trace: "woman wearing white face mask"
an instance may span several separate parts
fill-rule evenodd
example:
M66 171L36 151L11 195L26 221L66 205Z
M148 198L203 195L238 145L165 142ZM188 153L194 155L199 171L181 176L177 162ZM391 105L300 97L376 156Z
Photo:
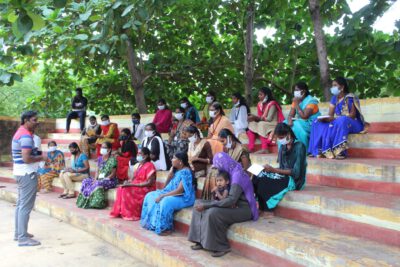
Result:
M184 116L185 110L181 107L180 107L175 110L175 118L177 122L173 124L172 129L169 135L168 143L167 148L167 152L170 159L178 152L182 152L186 153L188 149L188 144L189 142L186 135L185 129L189 126L194 124L191 120L185 119Z
M233 126L232 125L230 121L225 115L224 111L221 104L219 102L215 102L210 106L209 113L211 118L213 118L213 123L210 125L207 138L211 146L213 154L214 155L218 153L223 151L223 146L218 140L218 135L221 130L225 128L230 130L230 131L234 132Z
M188 126L186 130L189 142L188 154L190 166L195 175L196 180L199 177L205 177L207 173L207 169L210 164L212 164L212 160L213 156L210 144L207 140L201 137L200 132L198 128L194 126Z
M232 96L232 102L234 106L233 107L231 111L230 117L230 121L232 122L234 129L234 133L237 138L241 133L245 133L247 128L248 128L248 116L250 113L250 109L246 103L246 101L243 96L239 93L234 93Z
M97 167L96 174L95 178L87 178L82 181L81 191L78 197L77 202L77 206L80 208L93 208L102 209L106 207L107 203L105 193L106 190L116 187L117 183L116 174L117 162L116 158L111 155L112 149L112 144L108 142L104 142L101 146L100 152L101 154L97 161Z
M164 143L161 138L160 134L156 131L156 127L154 123L150 123L145 126L145 137L142 142L142 147L147 147L150 151L150 157L155 166L157 170L167 170L171 167L171 162L166 152L166 148Z
M288 191L293 190L300 190L304 188L306 180L306 170L307 166L306 155L306 150L304 144L296 139L296 137L291 128L286 123L280 123L275 127L274 135L280 145L278 155L279 167L275 168L267 164L264 166L264 170L258 176L254 176L252 180L254 185L255 193L259 203L259 209L263 211L272 211Z
M271 89L266 87L262 87L258 93L259 102L257 106L257 115L249 115L248 120L249 124L248 126L249 130L247 132L248 140L248 147L250 152L254 152L256 138L259 137L261 141L261 149L255 153L259 154L270 153L268 148L272 143L272 139L271 135L276 125L284 120L284 116L282 112L281 108L279 104L273 97Z
M90 124L82 131L80 146L82 149L83 153L85 153L90 158L91 150L96 148L95 144L98 137L101 133L101 129L99 124L98 124L95 116L90 116L89 119Z
M102 131L100 135L98 137L96 141L96 153L99 158L100 154L100 150L101 146L104 142L108 142L112 144L112 148L113 150L117 150L120 146L119 137L120 134L118 129L118 125L115 123L111 123L108 115L102 115L101 118L101 126L100 126Z
M160 133L169 133L170 130L172 126L172 112L167 105L165 99L160 99L157 105L157 109L153 122L156 126L157 131Z
M308 148L309 141L309 137L312 123L320 114L318 106L318 100L311 96L308 87L306 83L302 82L298 82L294 88L294 96L290 112L289 113L288 119L283 122L287 123L291 127L297 138L300 141Z
M238 138L228 129L222 129L219 133L219 140L224 146L224 152L225 152L234 160L238 162L242 165L243 169L246 170L250 167L251 163L250 156L248 151L246 147L242 145Z
M197 124L198 123L200 122L200 118L197 110L192 104L187 97L183 97L180 101L180 106L185 109L185 119L188 119L192 121Z
M38 169L39 177L39 192L43 187L45 193L51 192L52 188L52 183L53 179L59 176L61 170L65 169L65 165L64 154L59 150L57 150L57 145L55 141L50 141L48 144L48 149L47 158L44 167Z
M212 122L212 120L209 115L209 108L212 103L217 102L216 95L213 91L209 91L206 96L205 100L206 102L202 111L201 126L201 131L205 131L209 128L208 127Z
M308 152L313 156L327 158L343 159L347 157L347 139L349 134L364 132L364 126L369 124L364 121L364 120L360 107L359 99L353 94L349 92L348 85L346 79L342 77L337 77L332 83L331 93L333 94L330 104L328 117L325 116L314 121L311 132Z

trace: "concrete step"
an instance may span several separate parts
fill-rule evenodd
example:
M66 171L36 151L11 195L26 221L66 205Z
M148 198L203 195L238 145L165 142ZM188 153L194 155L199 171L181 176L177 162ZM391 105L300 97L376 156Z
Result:
M381 159L379 160L371 159L349 158L345 160L337 160L312 158L308 158L307 177L307 184L325 185L335 187L345 188L357 190L395 195L400 196L400 160L387 160ZM268 164L277 167L277 154L259 155L255 154L251 154L251 159L252 163L256 163L261 165Z
M350 190L321 186L310 185L301 191L294 191L288 192L284 199L280 202L275 214L283 217L312 224L323 227L342 233L361 237L383 243L400 247L400 198L395 196Z
M239 267L244 266L260 266L259 263L246 258L240 255L236 252L229 253L224 258L214 258L204 251L195 252L190 249L191 244L183 234L179 233L174 233L170 236L165 237L156 235L152 232L143 230L138 221L136 222L126 221L119 219L110 219L108 216L109 211L105 210L86 210L77 208L74 200L68 200L58 199L56 194L51 193L46 195L39 195L36 200L35 209L40 212L66 222L101 238L129 254L153 266L226 266L224 267L233 266ZM16 195L16 187L5 184L7 187L1 189L0 194L1 199L15 203ZM291 266L298 266L292 263ZM282 260L278 259L282 262L288 262Z
M120 248L150 264L155 264L161 266L192 266L196 263L206 266L213 265L220 266L255 266L253 261L243 258L243 256L251 258L257 262L256 266L292 266L296 265L311 266L396 266L400 261L400 251L398 247L393 247L362 239L339 234L314 226L277 217L271 218L262 217L256 222L248 222L232 225L228 232L228 237L234 251L242 256L232 253L222 259L223 264L219 265L218 262L209 262L210 257L203 252L194 252L187 249L190 244L183 236L176 233L168 237L160 237L148 231L143 231L137 222L126 222L122 220L107 218L108 210L84 210L76 208L74 200L63 200L57 199L55 194L50 193L46 195L39 195L36 202L36 210L68 222L73 225L97 235ZM191 208L179 211L175 216L176 229L186 232L191 219ZM13 202L16 197L16 189L14 185L6 184L0 184L8 187L0 189L0 198ZM178 264L175 260L183 261L186 265ZM174 257L168 257L171 252ZM148 249L154 253L149 254ZM167 264L174 259L173 263Z

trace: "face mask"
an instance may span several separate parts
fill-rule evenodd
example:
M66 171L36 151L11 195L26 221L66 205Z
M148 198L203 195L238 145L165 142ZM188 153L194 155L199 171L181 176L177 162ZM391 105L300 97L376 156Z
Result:
M209 115L211 118L215 118L216 116L216 111L209 111Z
M198 136L194 135L188 138L188 139L190 143L194 143L197 139L197 137Z
M162 106L158 106L159 111L160 110L164 110L165 109L165 105L160 105Z
M330 90L333 96L334 95L336 96L339 95L340 91L338 87L336 86L335 86L330 89Z
M175 116L176 119L179 120L183 119L183 114L181 113L176 113Z
M143 156L142 155L138 155L136 158L137 161L139 162L143 161Z
M120 136L119 139L120 141L124 141L128 139L128 136Z
M150 131L146 130L145 132L145 136L148 137L153 137L154 135L154 131Z
M185 109L189 106L188 105L187 103L181 103L181 105L180 106Z
M262 102L265 103L267 103L268 99L268 95L267 97L266 95Z
M232 142L230 138L231 137L227 137L227 143L225 145L226 148L228 149L232 148Z
M132 119L132 123L135 124L140 124L140 120L136 119Z
M209 96L206 97L206 101L209 105L210 104L213 102L213 97Z
M277 141L279 145L287 145L290 141L291 140L287 137L281 139L277 139Z
M240 101L239 101L233 105L236 107L240 106Z
M301 91L294 91L294 97L297 98L301 98L302 96L302 95Z
M100 154L103 155L103 156L108 154L108 149L104 148L101 148L100 150Z
M58 149L57 148L56 146L52 146L48 148L48 151L50 152L54 152Z
M106 126L110 124L110 121L108 120L104 121L102 121L101 124L102 126Z

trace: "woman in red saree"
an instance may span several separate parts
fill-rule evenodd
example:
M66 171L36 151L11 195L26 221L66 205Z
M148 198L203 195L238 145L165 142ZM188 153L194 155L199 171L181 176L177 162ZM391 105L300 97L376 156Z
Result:
M123 181L128 179L128 175L129 163L130 161L132 165L137 162L136 161L136 157L137 155L138 149L133 139L130 129L126 128L124 128L121 132L119 139L121 142L121 148L119 152L117 154L118 156L116 157L117 161L117 166L116 175L119 181Z
M169 133L171 129L172 125L172 112L168 107L165 100L161 98L158 102L157 110L155 116L153 120L153 122L156 126L157 132L162 133Z
M112 218L120 217L125 220L134 220L132 221L140 220L143 201L147 193L156 190L156 169L150 158L150 150L144 146L141 150L141 157L139 154L138 159L139 163L134 173L133 180L117 188L116 200L110 214Z
M102 115L101 118L101 126L100 126L102 131L97 140L96 141L96 153L98 157L102 155L100 155L100 150L101 146L104 142L108 142L112 144L112 150L117 150L120 146L118 125L115 123L111 123L108 115Z
M248 120L249 124L247 133L249 141L248 146L249 151L253 153L256 138L259 137L261 141L261 150L256 153L260 154L265 153L269 153L268 147L271 143L271 136L277 124L284 120L284 116L282 112L281 108L279 104L273 97L271 89L264 87L258 91L258 97L260 101L257 106L257 115L249 115Z

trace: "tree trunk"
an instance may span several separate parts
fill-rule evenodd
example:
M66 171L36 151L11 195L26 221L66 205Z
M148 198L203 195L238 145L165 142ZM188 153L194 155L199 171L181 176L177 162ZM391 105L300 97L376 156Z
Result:
M138 111L138 112L142 114L147 113L147 108L144 95L144 75L138 70L137 66L137 62L135 52L132 45L132 43L129 39L126 41L127 47L127 57L128 67L131 78L131 85L134 90L135 94L135 100Z
M245 97L249 105L253 104L252 103L252 92L254 73L254 57L253 52L254 30L254 2L250 0L249 6L248 4L245 18L246 24L246 29L244 35L245 54L244 65L244 79L245 93Z
M329 66L327 58L327 53L324 34L323 32L321 19L320 14L319 0L309 0L309 7L314 27L314 36L316 45L320 71L321 81L321 85L323 89L323 93L325 98L325 100L329 100L330 96L330 83L329 70Z

